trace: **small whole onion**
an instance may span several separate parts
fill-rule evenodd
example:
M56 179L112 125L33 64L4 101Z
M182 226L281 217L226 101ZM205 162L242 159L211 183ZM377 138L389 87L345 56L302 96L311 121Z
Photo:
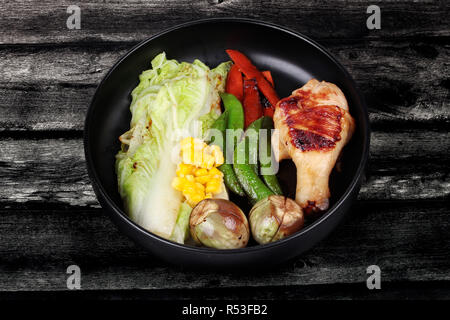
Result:
M258 243L263 244L279 240L300 230L304 224L304 215L302 209L294 200L278 195L272 195L262 200L261 200L254 205L249 214L249 219L253 237Z
M221 199L205 199L198 203L191 212L190 219L190 233L195 242L208 247L220 249L232 249L245 247L248 242L250 234L249 225L246 216L239 207L229 200Z

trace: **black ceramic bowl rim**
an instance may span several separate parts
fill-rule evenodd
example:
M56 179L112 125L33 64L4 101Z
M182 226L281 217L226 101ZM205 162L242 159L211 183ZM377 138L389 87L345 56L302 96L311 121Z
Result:
M323 223L332 215L333 215L342 204L350 195L353 190L358 187L360 177L364 175L364 171L368 160L370 140L370 127L367 109L364 99L357 87L353 79L343 66L326 49L316 42L300 33L285 27L275 24L247 18L212 18L196 20L178 25L164 30L139 43L132 48L116 62L104 77L96 89L95 93L88 108L85 121L84 136L84 145L86 162L89 176L98 199L103 198L115 213L126 223L147 236L172 246L193 252L212 254L229 255L264 250L268 248L280 246L306 233L314 230L318 225ZM283 239L271 243L236 249L230 249L224 250L202 247L196 247L177 243L154 234L140 226L131 220L123 210L119 208L109 196L101 184L96 172L93 170L94 166L93 161L88 146L88 139L91 119L97 95L103 84L114 71L120 63L135 51L149 42L172 31L186 27L201 24L216 23L218 22L240 22L258 25L271 28L291 35L309 43L324 54L339 67L348 79L356 92L363 108L365 133L363 152L358 168L349 186L343 194L332 207L327 210L321 217L303 229Z

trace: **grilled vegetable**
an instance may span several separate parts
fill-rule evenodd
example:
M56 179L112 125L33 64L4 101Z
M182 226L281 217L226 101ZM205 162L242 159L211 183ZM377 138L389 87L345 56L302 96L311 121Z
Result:
M253 204L260 200L274 194L263 182L255 171L254 167L257 162L258 157L257 157L259 129L264 118L260 118L252 123L246 131L243 139L240 141L236 147L234 155L234 161L233 168L240 183L250 200Z
M226 160L225 162L230 164L233 163L234 159L233 155L235 150L235 147L240 140L243 134L244 122L244 114L242 106L238 99L234 95L226 93L222 93L221 96L226 112L228 112L228 119L226 132L225 136L226 146L224 149L226 156ZM239 190L238 194L242 194L242 190Z
M263 114L265 116L267 116L273 118L274 114L274 108L267 99L268 98L262 97L261 102L262 100Z
M267 71L262 71L262 73L265 78L272 86L273 88L274 86L274 81L272 75L270 71L266 70Z
M241 196L245 196L245 192L240 185L234 172L232 165L229 163L224 163L217 168L223 173L223 177L225 184L232 192ZM212 136L211 143L217 145L225 152L225 132L228 120L229 111L225 110L222 114L216 121L213 125L211 129L215 129L214 135L219 135L217 136Z
M252 63L245 55L240 52L236 50L225 50L236 65L237 65L241 72L243 72L246 77L252 79L252 78L256 79L258 87L266 98L268 99L272 106L276 106L277 102L280 100L277 94L272 85L268 82L264 76Z
M230 201L221 199L205 199L198 204L192 211L190 218L190 232L192 237L197 243L208 247L220 249L228 249L241 248L246 246L248 242L250 234L248 222L246 217L240 208Z
M233 65L230 70L227 77L226 88L226 92L234 95L238 100L242 102L243 100L243 78L241 73L236 65Z
M209 144L214 144L219 146L223 151L224 149L225 144L224 137L224 133L227 127L229 111L225 110L216 120L211 127L211 132L213 133L208 136L210 140Z
M249 164L257 175L259 174L258 170L259 148L259 135L263 120L262 116L261 118L257 120L252 122L248 128L247 135L249 137L248 144L246 147L246 154L248 154L248 162Z
M266 184L274 193L278 195L283 195L282 190L274 171L272 165L276 161L272 161L271 138L271 132L274 127L272 118L268 117L264 117L261 125L261 129L265 130L264 134L266 140L263 145L267 148L265 150L259 149L259 156L261 171L261 175L263 179ZM263 135L260 133L260 140Z
M201 140L188 137L181 140L181 155L182 161L178 166L175 177L172 182L172 187L176 190L181 191L190 206L194 207L197 203L206 198L212 198L213 196L222 192L222 183L223 173L216 168L224 163L224 158L220 147L216 145L208 145Z
M303 227L304 221L304 217L302 209L294 200L278 195L272 195L255 204L249 214L250 225L253 237L258 243L263 244L279 240L298 231Z
M274 113L275 109L275 106L270 103L267 99L267 98L263 96L262 99L263 112L264 116L268 116L272 118L273 118ZM263 76L264 76L269 83L274 87L274 81L272 75L270 71L262 71Z
M176 223L171 236L170 235L170 240L180 243L185 243L185 242L188 238L190 234L189 229L189 221L192 208L190 205L185 202L183 202L180 206L180 207Z
M226 93L219 94L222 99L225 109L229 113L228 118L225 141L226 139L226 145L225 152L227 157L226 160L227 163L233 163L233 155L234 149L236 145L240 140L243 133L244 123L244 114L242 106L240 102L234 95Z
M227 129L238 130L243 130L244 126L244 113L242 105L238 99L234 95L227 93L221 93L220 96L224 104L225 110L229 112L228 117Z
M119 137L122 144L121 149L116 156L116 169L119 193L123 200L125 210L132 220L144 228L167 239L173 234L183 200L182 193L172 188L171 183L176 174L177 166L171 159L172 150L182 140L175 133L191 130L193 121L200 121L206 130L221 113L219 92L224 90L225 84L224 80L232 63L224 63L212 70L198 60L188 64L166 59L165 53L161 53L151 61L151 69L141 72L139 85L132 91L130 130Z
M255 79L244 79L244 99L243 103L244 113L244 125L245 129L254 121L258 119L263 116L263 111L258 90Z

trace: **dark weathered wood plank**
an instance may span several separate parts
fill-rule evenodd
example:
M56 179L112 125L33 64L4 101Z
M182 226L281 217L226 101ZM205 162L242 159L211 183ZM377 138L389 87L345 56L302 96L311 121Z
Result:
M381 42L375 42L355 43L347 45L338 45L334 44L327 47L343 64L354 78L361 90L367 102L372 127L384 126L390 130L400 127L414 121L421 124L437 122L450 123L450 65L450 39L442 42L427 41L423 42L397 42L393 44Z
M82 288L86 290L157 289L181 289L263 287L296 287L326 284L360 284L364 289L367 265L377 264L382 269L382 281L388 284L393 281L407 282L416 281L449 281L450 260L447 253L450 247L448 208L444 202L402 202L397 205L359 201L353 208L351 216L326 240L297 260L271 271L258 271L220 272L196 271L171 267L135 245L120 233L101 210L55 211L3 210L0 222L0 290L11 291L56 290L66 290L66 269L68 265L78 264L82 272Z
M13 47L0 48L0 130L82 130L86 111L97 85L108 70L132 45L127 44L114 45L101 45L75 46L71 45L54 48L49 46ZM372 125L396 128L407 125L413 126L412 122L431 127L450 123L450 80L449 75L450 40L440 41L432 41L418 42L401 41L397 43L389 43L381 41L355 42L329 41L324 43L350 71L365 96L369 108Z
M73 2L44 0L34 3L22 0L3 4L0 9L0 176L0 290L8 293L66 291L66 266L78 263L82 270L82 288L98 294L105 290L115 297L124 289L136 299L144 289L150 298L160 297L161 292L180 298L213 296L239 299L259 293L259 298L373 298L374 294L365 289L366 267L375 263L382 268L383 291L377 297L384 298L414 293L417 298L448 298L450 260L449 211L450 178L448 169L450 142L447 126L450 122L450 81L449 74L450 40L449 4L445 1L381 1L382 29L370 31L365 27L367 0L309 2L311 1L226 0L214 6L206 1L78 1L82 11L82 30L68 30L65 26L67 15L65 8ZM294 262L268 272L215 273L171 268L134 244L119 233L99 207L86 173L81 136L85 112L97 84L114 62L138 41L177 23L213 16L243 16L283 24L322 42L349 70L365 94L374 128L368 176L350 218L328 239Z
M13 47L0 49L0 72L0 130L83 130L85 113L100 80L119 57L124 54L131 45L123 45L118 47L110 46L106 48L102 46L97 47L93 46L85 47L72 46L60 48L45 47L27 47L20 49Z
M244 17L282 24L316 38L363 38L429 36L450 36L450 24L447 18L449 6L446 1L383 1L377 1L382 11L382 24L380 30L368 30L366 26L367 8L373 2L360 0L346 1L326 1L314 2L303 0L276 1L272 0L225 0L218 4L212 4L206 0L194 1L182 0L134 1L130 2L116 1L79 1L75 3L81 8L81 30L67 30L66 21L69 16L66 12L67 7L75 2L67 0L58 2L46 0L31 3L27 1L4 2L0 10L0 43L49 43L87 41L133 41L145 39L159 31L177 24L203 18L218 17Z
M99 206L94 194L87 174L82 140L47 139L35 141L31 140L17 140L9 139L0 142L1 157L0 164L0 176L2 177L3 185L1 193L4 195L1 202L24 203L39 201L40 202L59 202L70 205L83 206Z
M232 287L228 288L170 289L142 290L138 289L98 290L45 291L41 290L29 291L8 291L0 292L0 301L23 300L34 300L50 302L67 302L72 303L76 301L106 301L122 299L145 302L146 307L150 307L147 302L157 301L158 304L163 300L170 303L175 300L197 300L214 302L214 300L233 300L237 301L258 300L380 300L414 300L410 302L417 300L446 300L450 299L449 281L412 281L392 282L382 281L382 290L368 290L364 283L340 284L298 285L285 287L277 286Z
M29 84L24 84L12 85L9 84L5 85L1 85L0 92L0 131L52 131L83 130L85 115L90 102L94 94L96 86L91 84L86 86L80 85L61 84L53 85Z
M86 170L82 139L51 139L47 138L38 140L24 139L9 139L0 140L0 175L2 179L2 187L0 191L0 203L10 206L30 206L34 203L98 207ZM402 133L374 132L372 136L371 161L368 172L368 180L363 184L359 197L363 200L373 200L444 199L450 195L450 176L448 170L450 143L450 132L414 131L407 131Z

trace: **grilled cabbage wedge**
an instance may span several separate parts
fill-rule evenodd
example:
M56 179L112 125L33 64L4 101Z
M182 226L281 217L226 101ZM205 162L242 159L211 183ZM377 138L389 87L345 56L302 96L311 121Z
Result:
M177 162L177 147L183 137L189 136L202 138L221 113L219 92L224 91L227 74L231 66L231 62L224 62L212 70L198 59L191 63L168 60L164 52L155 57L151 62L151 69L141 72L139 85L132 91L130 130L120 136L121 149L116 156L116 170L119 192L123 200L125 210L132 220L144 228L164 238L184 244L189 232L189 216L191 208L185 203L181 192L172 188L171 183L176 174Z

